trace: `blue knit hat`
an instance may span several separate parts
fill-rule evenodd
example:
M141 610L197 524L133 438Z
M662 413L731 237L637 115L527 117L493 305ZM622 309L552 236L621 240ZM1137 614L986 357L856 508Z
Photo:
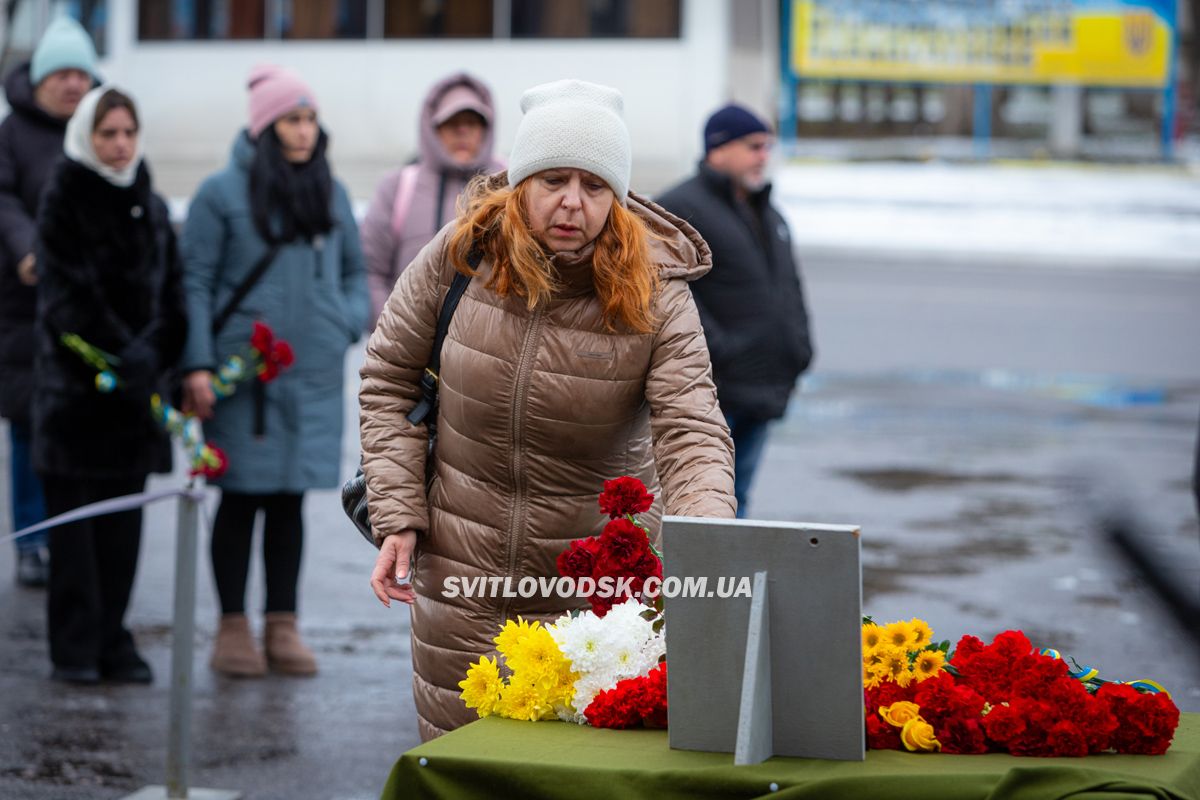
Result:
M735 104L729 104L715 111L707 120L704 131L704 146L706 155L712 150L737 139L751 134L771 131L767 123L745 107Z
M30 75L32 83L36 86L47 76L56 71L64 69L79 69L90 75L94 73L97 57L92 40L85 30L72 18L65 16L58 16L49 26L39 42L32 57Z

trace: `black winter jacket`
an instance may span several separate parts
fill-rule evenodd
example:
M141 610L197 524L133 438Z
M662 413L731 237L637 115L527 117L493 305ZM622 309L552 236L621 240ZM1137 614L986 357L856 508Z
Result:
M791 237L785 220L770 203L770 185L752 196L744 206L736 201L732 181L702 162L696 175L655 199L660 205L694 225L712 250L713 270L690 284L698 308L709 347L720 404L726 413L764 420L781 418L798 378L810 364L813 354L798 262L794 258Z
M36 215L40 195L54 165L61 156L67 120L52 117L35 104L28 63L24 63L12 71L5 81L5 93L12 112L0 125L0 416L24 423L29 423L34 353L34 323L36 307L36 289L19 282L16 265L34 249Z
M40 474L81 478L145 477L149 472L170 471L170 441L151 417L149 397L155 391L167 396L166 373L179 359L187 332L181 266L165 203L151 191L150 174L143 163L131 188L117 187L83 165L64 158L49 181L39 213L36 252L39 266L33 464ZM116 370L126 386L104 395L95 388L95 370L60 342L62 333L75 333L96 347L121 359Z

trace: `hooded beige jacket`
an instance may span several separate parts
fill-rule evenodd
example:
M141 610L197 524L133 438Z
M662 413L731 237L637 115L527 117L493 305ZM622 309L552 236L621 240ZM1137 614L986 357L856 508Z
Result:
M439 308L455 273L447 249L453 225L441 231L401 275L368 344L360 391L363 461L373 528L378 539L410 529L417 531L416 601L411 610L414 693L422 738L427 740L476 718L461 702L458 685L471 662L494 650L493 638L506 619L550 620L587 602L555 596L526 598L446 596L447 578L506 577L557 576L556 557L575 539L598 534L606 521L596 502L604 480L630 474L641 479L658 498L643 519L657 533L662 514L733 518L733 446L717 401L702 327L687 282L709 271L709 247L690 225L632 193L627 205L660 238L652 239L652 254L663 280L655 305L658 327L647 334L607 330L591 282L590 247L554 256L560 287L551 301L531 310L521 297L501 298L485 286L492 268L486 259L467 289L450 324L441 357L436 457L432 484L426 493L426 429L405 419L419 397L418 381L430 354Z

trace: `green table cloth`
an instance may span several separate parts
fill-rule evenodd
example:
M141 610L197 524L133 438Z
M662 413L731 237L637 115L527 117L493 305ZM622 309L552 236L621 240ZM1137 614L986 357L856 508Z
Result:
M558 722L529 723L488 717L402 754L391 773L382 798L653 798L749 798L842 800L879 799L886 800L1019 800L1151 798L1200 800L1200 714L1183 714L1170 751L1165 756L1122 756L1109 754L1082 758L1019 758L1003 754L972 756L869 750L864 763L778 758L754 766L733 766L732 755L671 750L664 730L604 730Z

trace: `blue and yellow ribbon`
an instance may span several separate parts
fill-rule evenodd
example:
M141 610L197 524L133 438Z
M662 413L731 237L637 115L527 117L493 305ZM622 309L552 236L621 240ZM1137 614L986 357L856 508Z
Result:
M1093 667L1085 665L1080 665L1072 659L1071 663L1075 664L1075 669L1068 668L1069 676L1091 686L1093 690L1106 683L1125 683L1144 693L1161 693L1170 698L1170 693L1161 685L1153 680L1145 679L1138 679L1130 681L1107 681L1099 678L1099 670ZM1037 650L1038 654L1060 660L1064 660L1060 652L1052 648L1042 648Z

